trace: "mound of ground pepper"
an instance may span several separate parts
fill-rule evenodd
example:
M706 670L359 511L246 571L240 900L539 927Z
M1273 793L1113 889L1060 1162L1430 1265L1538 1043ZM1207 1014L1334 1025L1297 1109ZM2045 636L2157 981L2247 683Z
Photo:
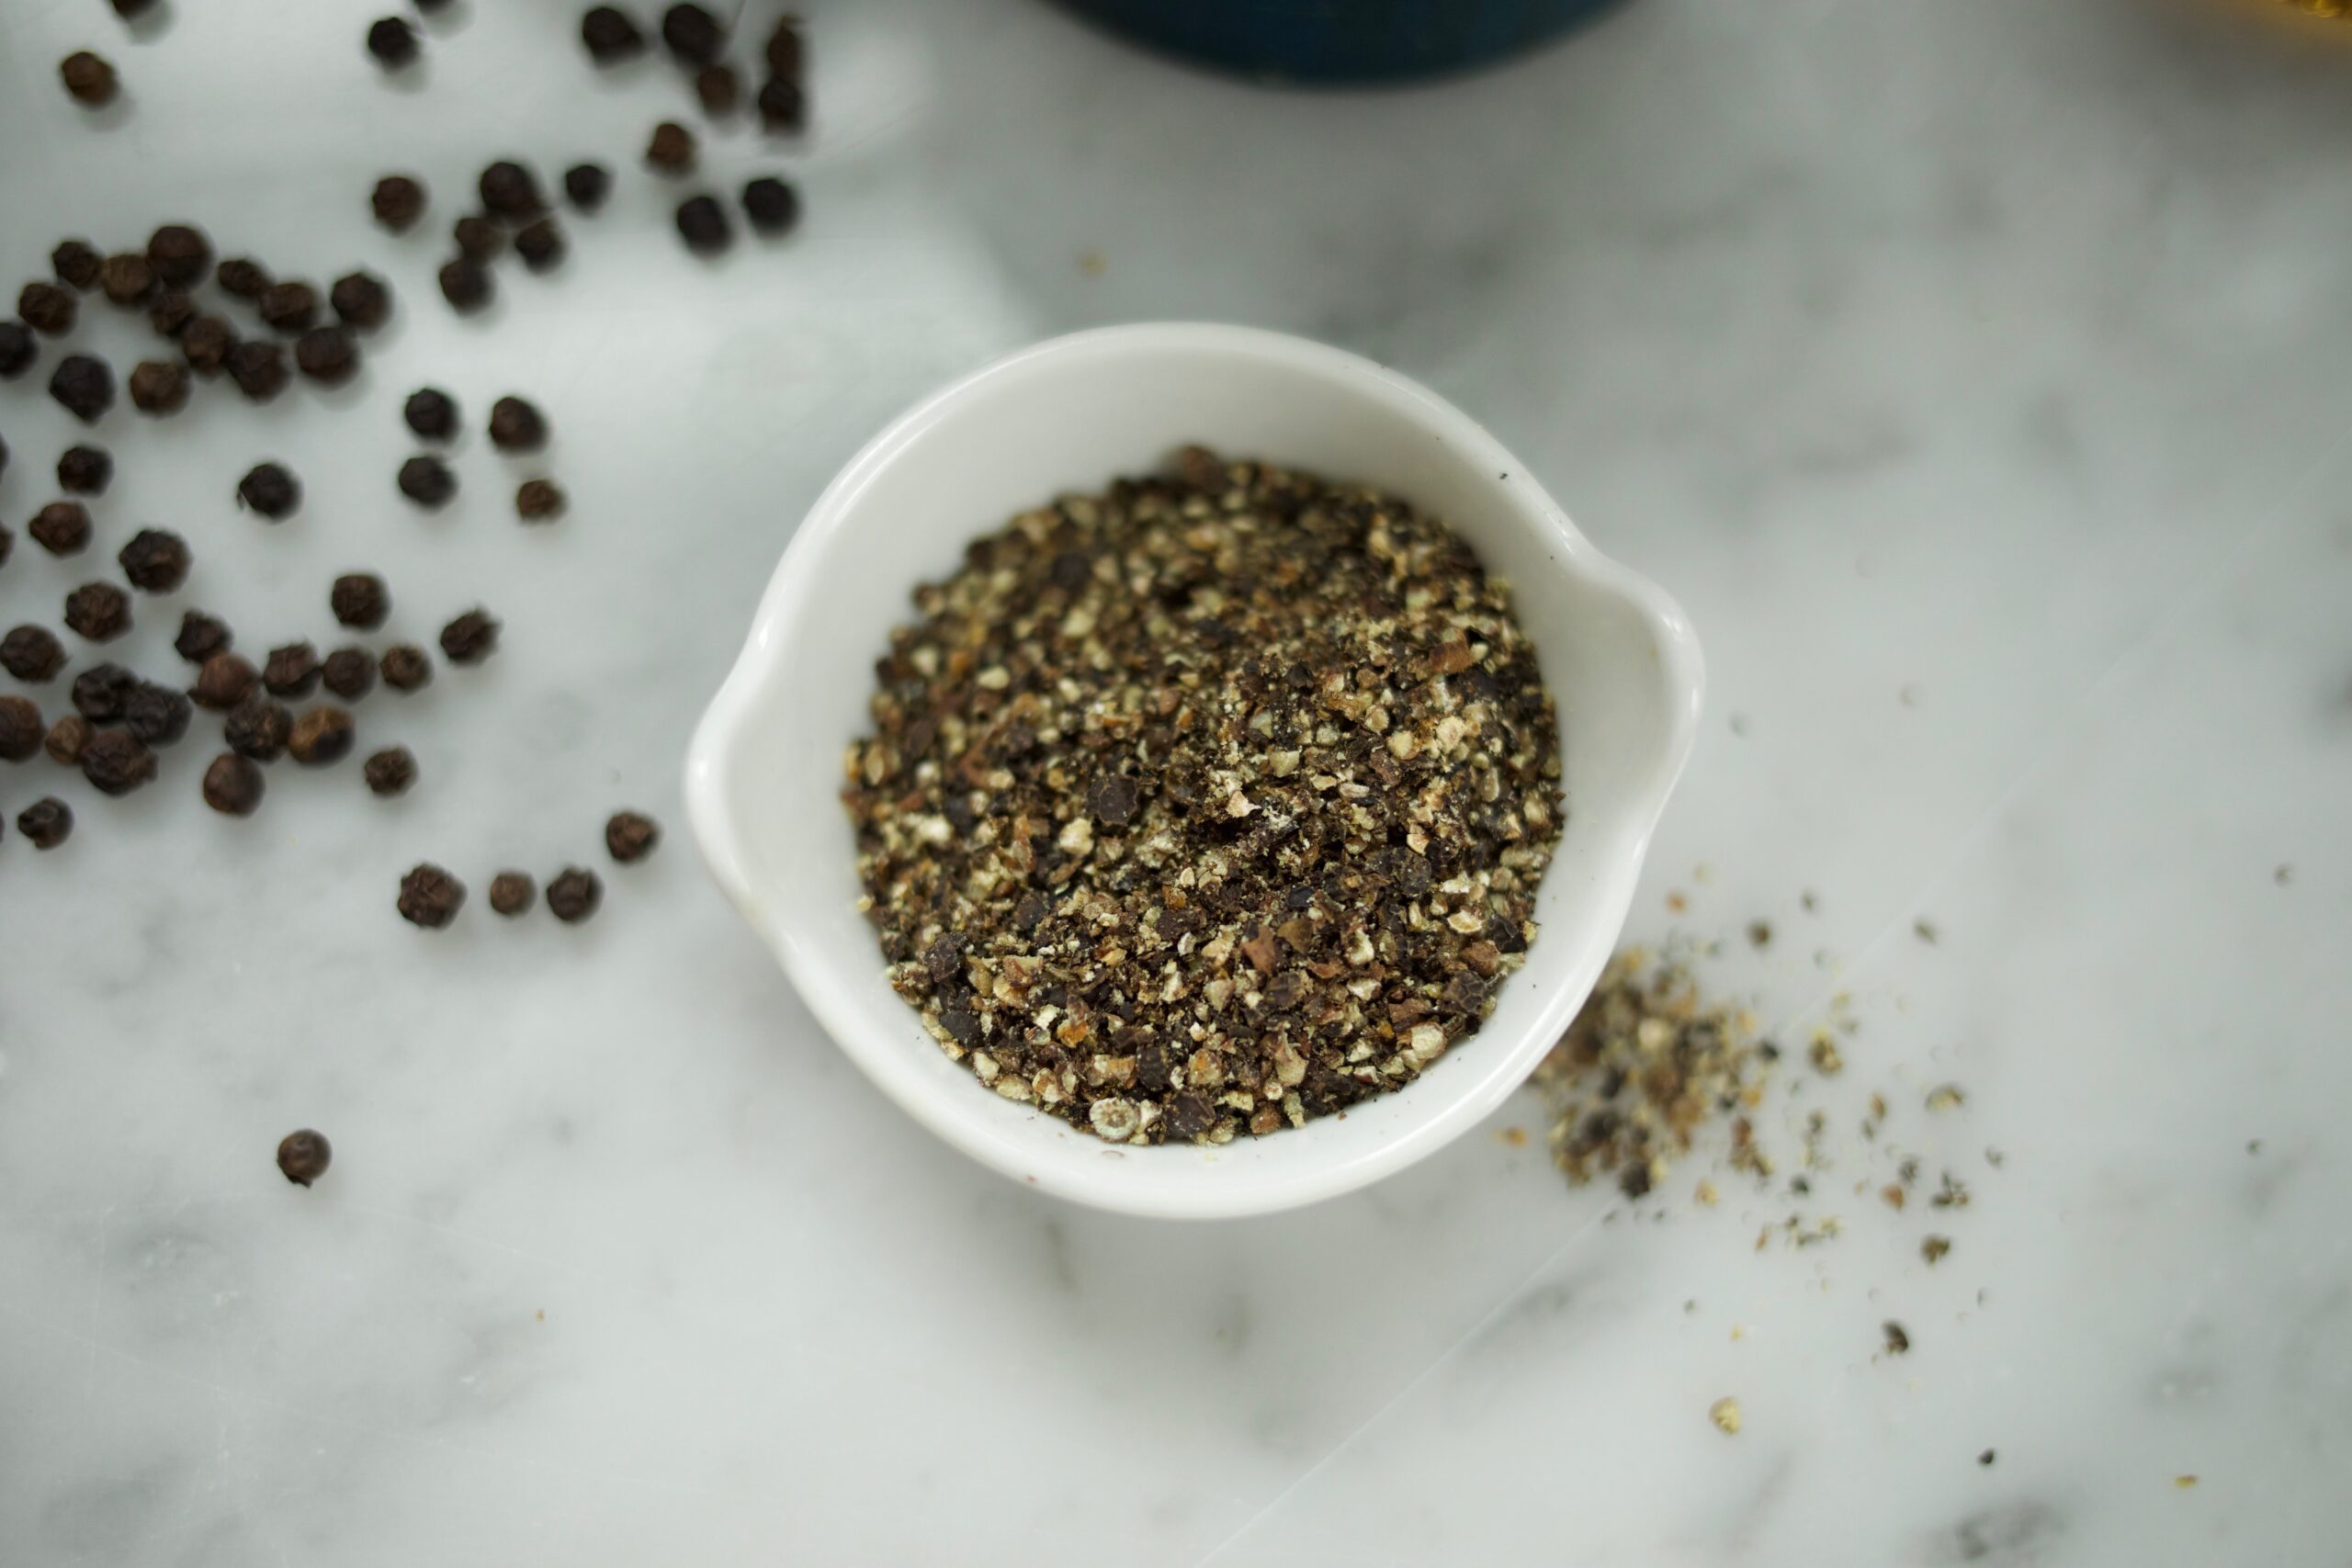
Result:
M1174 477L1134 479L1027 513L969 546L961 571L914 594L920 621L894 631L870 705L875 732L849 748L844 799L856 830L857 863L891 982L941 1046L993 1090L1118 1143L1217 1143L1296 1125L1410 1083L1480 1024L1534 936L1533 898L1563 822L1555 708L1505 589L1446 526L1396 497L1188 448Z

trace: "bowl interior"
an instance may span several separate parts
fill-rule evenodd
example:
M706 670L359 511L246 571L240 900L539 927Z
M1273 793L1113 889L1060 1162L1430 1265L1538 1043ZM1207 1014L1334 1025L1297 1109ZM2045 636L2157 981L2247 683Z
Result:
M989 1164L1069 1197L1129 1212L1200 1216L1272 1210L1328 1196L1406 1165L1476 1122L1521 1080L1586 996L1619 932L1649 832L1687 750L1699 691L1696 649L1671 602L1592 550L1510 456L1457 412L1406 380L1338 351L1240 329L1154 326L1082 334L1016 356L932 400L879 436L822 497L786 552L744 656L697 738L689 779L697 830L721 883L776 949L817 1017L871 1077L933 1129ZM865 729L873 664L918 581L952 572L968 538L1060 493L1097 490L1120 474L1151 470L1186 441L1381 486L1448 520L1510 583L1559 706L1568 818L1538 898L1539 938L1487 1022L1408 1089L1301 1128L1219 1148L1115 1148L987 1091L940 1051L886 983L874 933L857 911L851 832L838 798L845 744Z

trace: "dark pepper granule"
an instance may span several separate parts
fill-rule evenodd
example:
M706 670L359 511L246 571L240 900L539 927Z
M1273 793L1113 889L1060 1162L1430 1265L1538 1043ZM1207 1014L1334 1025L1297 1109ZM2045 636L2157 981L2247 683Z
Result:
M485 166L478 179L478 190L484 209L495 216L517 222L537 216L545 206L533 174L521 163L503 159Z
M283 752L291 733L292 715L283 705L267 697L253 695L231 710L223 725L224 742L235 752L258 761L273 761Z
M381 579L370 573L349 573L337 577L330 588L330 608L340 624L365 631L379 626L388 615L391 605L389 592Z
M371 208L376 222L394 232L402 232L413 226L426 209L428 199L425 186L412 175L394 174L380 177L371 191Z
M381 279L363 270L350 273L335 280L330 290L330 304L343 322L355 330L370 331L381 325L389 315L392 299L389 288Z
M395 746L372 753L362 765L363 779L371 793L379 797L393 797L405 793L416 781L418 771L414 757L405 747Z
M413 645L396 644L385 650L379 659L379 671L385 684L394 690L408 693L419 690L429 684L432 678L432 667L429 658L424 650Z
M327 766L345 757L352 748L356 728L353 717L346 710L327 704L305 711L294 720L287 739L287 751L297 762L306 766Z
M46 730L46 725L36 704L21 695L0 695L0 761L14 762L28 760L41 750Z
M799 81L784 77L772 77L763 85L757 99L757 107L763 130L774 134L797 134L805 129L807 113L807 95Z
M488 900L492 910L501 916L512 918L526 912L537 898L536 882L528 874L516 871L505 871L496 874L490 885Z
M143 303L156 288L153 270L142 254L120 253L107 257L101 265L100 288L113 304L128 307Z
M353 647L333 650L321 665L321 678L328 692L346 701L357 701L372 691L376 678L376 662L364 649Z
M141 412L160 416L178 412L187 401L189 385L187 370L181 363L150 360L136 365L126 382L130 401Z
M156 776L157 760L149 748L127 728L97 728L87 738L79 761L85 779L102 794L111 796L126 795Z
M70 807L56 797L45 797L35 802L18 814L17 820L18 830L36 851L46 851L59 846L70 837L74 825L74 817Z
M241 504L272 522L282 520L299 507L302 493L300 479L283 466L271 460L257 464L240 479L237 495Z
M103 259L102 254L85 240L69 238L60 242L52 250L51 259L53 273L60 281L82 292L87 292L96 286Z
M347 329L340 326L322 326L304 333L296 343L295 356L298 368L309 378L330 386L348 380L358 367L360 356L356 343Z
M296 642L273 649L266 658L261 676L264 688L276 697L307 697L319 681L322 665L314 649L309 642Z
M581 23L581 39L594 63L606 66L632 57L643 50L645 39L635 21L626 13L610 5L597 5L583 13Z
M103 107L112 102L119 94L119 80L114 67L103 58L89 51L77 51L65 57L60 63L60 73L67 93L77 102L88 107Z
M130 585L145 592L163 593L175 592L185 581L193 558L186 541L167 530L141 529L119 550L118 559Z
M220 753L209 763L202 780L201 794L206 804L220 814L242 818L252 815L261 803L265 789L264 773L253 760L232 751Z
M17 300L18 314L30 327L46 335L61 335L71 332L78 316L78 298L73 290L58 283L35 281L24 285Z
M551 481L545 479L533 479L524 482L517 490L515 502L518 516L524 521L536 523L551 521L561 515L567 505L565 494Z
M428 863L416 865L401 881L396 907L403 918L421 928L437 930L445 927L456 917L465 899L466 891L461 882L442 868Z
M192 371L208 378L216 376L225 367L229 355L238 341L233 328L224 319L212 315L199 315L189 321L179 336L182 356Z
M281 332L295 333L307 330L316 322L319 308L318 295L314 287L299 279L274 283L266 289L257 301L258 313L266 323Z
M804 39L797 17L787 15L780 18L763 46L763 57L770 72L776 76L797 81L803 73L805 62Z
M402 415L405 423L417 435L426 440L445 441L452 438L459 426L458 406L449 395L436 389L425 388L412 393L404 402Z
M233 644L232 629L221 620L198 610L191 609L185 612L175 643L175 651L184 660L199 665L215 654L228 651Z
M741 79L733 67L722 62L707 66L695 74L694 85L696 96L706 115L714 118L723 118L734 112L741 100Z
M533 404L518 396L505 396L496 400L490 413L488 433L493 445L503 451L532 451L543 447L548 438L548 428L544 418Z
M183 223L168 223L159 226L151 235L145 251L152 268L166 286L176 288L189 288L201 281L211 263L212 250L208 238L195 226Z
M563 177L564 190L573 207L583 213L592 213L601 207L609 193L610 176L605 167L593 162L582 162L567 169Z
M64 557L78 553L87 546L92 533L91 519L86 508L79 502L59 501L46 504L28 525L28 534L52 556Z
M478 261L491 261L502 251L505 243L505 231L491 219L478 214L470 214L459 218L453 226L452 237L461 255Z
M190 694L196 703L210 711L226 712L235 708L254 693L259 675L249 660L231 651L216 652L203 662Z
M0 565L5 565L13 548L14 536L4 525L0 525Z
M398 471L396 482L400 491L413 502L429 509L437 509L447 504L457 493L458 484L455 473L438 458L429 455L417 455L404 461Z
M459 255L444 264L437 273L438 285L447 303L460 313L474 311L486 305L493 295L490 271L474 258Z
M481 662L495 650L500 624L480 609L461 614L443 628L439 640L445 657L457 665L472 665Z
M113 375L104 361L91 355L77 354L65 356L58 365L49 384L51 397L84 423L93 423L111 407L115 392Z
M278 1145L276 1157L279 1170L291 1182L308 1188L328 1169L332 1156L330 1142L317 1132L306 1129L288 1134Z
M17 626L0 637L0 667L16 679L30 683L45 683L56 678L67 660L62 644L46 627L30 625Z
M388 16L372 23L365 36L368 52L386 70L398 70L413 63L419 53L418 37L413 25L401 17Z
M680 62L695 66L707 65L718 58L726 44L726 32L720 23L704 6L687 1L669 6L662 16L661 29L664 45Z
M160 335L174 337L179 336L198 315L199 307L192 296L176 288L157 294L148 309L150 325Z
M576 923L585 920L594 914L601 902L601 882L593 871L571 866L552 879L547 887L547 903L551 913L566 923Z
M93 729L91 722L78 714L62 715L51 725L44 739L44 750L54 762L67 766L78 766Z
M711 254L724 249L731 243L732 233L725 210L714 197L704 194L689 197L677 208L674 220L679 234L689 249L698 254Z
M673 175L688 173L695 166L696 141L687 129L673 121L662 121L653 129L644 157L647 164L658 172Z
M246 341L232 344L222 357L225 369L249 400L266 402L280 393L291 378L282 347L274 342Z
M21 375L38 358L38 344L29 327L17 320L0 320L0 378L12 379Z
M108 724L119 721L129 696L141 683L137 674L119 665L106 661L77 673L71 686L71 701L76 712L93 724Z
M616 863L627 864L641 860L657 847L661 835L659 826L650 818L639 813L624 810L612 816L605 826L605 838L608 852Z
M249 257L223 258L215 267L214 277L217 286L231 296L257 303L274 284L271 275L258 261Z
M775 176L760 176L749 181L741 191L741 202L751 225L757 232L773 237L787 232L796 226L799 214L799 199L793 186Z
M153 747L175 743L185 735L192 717L192 705L185 694L156 683L141 682L130 694L124 704L123 724L140 740Z
M563 235L552 218L541 218L520 230L514 237L514 248L526 268L535 273L546 272L560 263L566 250Z

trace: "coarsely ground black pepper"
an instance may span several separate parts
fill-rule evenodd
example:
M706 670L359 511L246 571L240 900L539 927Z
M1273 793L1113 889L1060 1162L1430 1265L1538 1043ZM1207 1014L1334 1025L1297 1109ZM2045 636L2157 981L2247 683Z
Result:
M366 36L366 46L369 54L386 70L398 70L413 63L419 53L418 37L413 25L402 17L391 17L379 19L371 24Z
M269 652L262 671L262 681L266 690L276 697L307 697L319 680L320 661L311 645L306 641L279 646Z
M548 428L544 418L534 405L522 398L511 395L497 399L489 416L488 434L493 445L503 451L535 451L544 446L548 438Z
M40 750L46 732L46 727L37 705L31 700L17 695L0 695L0 761L17 762L29 759Z
M87 738L79 760L85 779L102 794L111 796L126 795L155 777L157 767L155 757L139 739L126 728L97 728Z
M207 768L201 785L202 797L208 806L222 814L240 818L252 815L262 800L266 784L261 769L250 759L232 751L219 754Z
M70 837L74 824L74 814L65 803L54 797L43 797L24 809L17 818L17 829L36 851L46 851L60 846Z
M212 252L209 239L196 226L181 223L168 223L159 226L150 236L146 254L153 271L169 288L183 289L194 287L201 281L211 263Z
M127 380L128 394L134 407L142 412L160 416L178 412L187 401L188 383L187 368L178 363L150 360L136 365Z
M423 649L408 644L398 644L387 649L379 660L379 671L385 684L394 690L405 693L413 693L429 684L432 677L432 667L428 657Z
M644 46L643 35L633 19L615 6L602 5L590 7L582 17L581 29L582 43L594 61L600 65L613 64L639 53Z
M102 254L85 240L70 238L60 242L53 249L51 257L53 274L60 281L82 292L87 292L96 286L103 259Z
M106 450L93 446L77 445L67 449L58 459L56 473L61 488L72 493L95 495L103 493L110 483L113 470L112 457Z
M1411 1082L1479 1024L1533 937L1534 894L1561 824L1556 722L1532 648L1467 545L1399 499L1193 449L1180 459L1183 479L1142 479L1027 513L968 547L964 570L914 596L922 621L894 632L871 706L876 733L850 748L844 799L857 831L858 865L892 981L944 1049L995 1090L1116 1142L1212 1141L1295 1125Z
M545 208L534 176L525 165L512 160L501 160L485 166L479 178L478 190L484 209L498 217L518 222L533 218Z
M78 103L90 107L102 107L112 102L119 94L119 82L115 69L110 63L92 51L78 50L61 61L60 74L68 94Z
M45 504L27 526L29 536L51 555L62 558L78 553L87 547L92 532L91 519L86 508L78 502L61 501Z
M486 659L495 650L500 627L498 623L481 609L465 613L451 620L442 630L439 640L444 655L450 662L461 665L474 665Z
M78 298L70 288L55 283L37 281L26 284L18 296L17 310L19 317L37 331L46 335L62 335L71 332L78 315Z
M401 881L396 906L402 917L419 927L436 930L447 926L455 917L465 900L464 886L447 871L429 863L417 864Z
M224 651L210 656L202 665L189 694L197 704L209 710L225 713L236 707L253 694L259 678L250 661L236 653Z
M193 372L208 378L217 376L226 366L229 354L237 344L235 332L225 320L214 315L198 315L189 321L179 336L182 357Z
M291 378L282 348L273 342L245 341L233 344L222 357L228 374L249 400L266 402L282 392Z
M412 432L424 440L445 441L453 438L458 427L459 418L457 404L447 393L426 387L412 393L403 403L403 420Z
M682 239L692 251L709 254L725 248L731 243L731 229L724 209L714 197L704 194L688 197L676 209L675 223Z
M393 797L404 793L415 783L418 769L413 755L404 747L394 746L372 753L363 763L363 779L371 793L379 797Z
M156 287L153 270L142 254L122 253L107 257L100 269L100 288L109 301L119 306L130 307L143 304Z
M0 638L0 667L17 679L31 683L44 683L55 678L67 660L62 645L47 628L30 625L16 626Z
M66 598L63 619L67 627L90 641L108 641L130 630L132 622L129 596L110 583L89 583L74 590Z
M742 189L741 200L751 226L761 234L775 236L787 232L796 225L799 209L798 197L793 187L782 180L773 176L758 176L748 182Z
M337 385L350 378L359 366L359 350L349 331L340 325L313 328L298 339L295 349L296 366L306 377L323 384Z
M78 672L72 682L70 699L76 712L93 724L108 724L119 720L128 698L140 683L139 677L127 668L109 662L103 662Z
M257 302L257 312L266 323L280 332L296 333L307 330L316 322L319 302L316 289L307 282L290 280L275 283L265 290Z
M371 209L376 220L380 225L394 232L402 232L413 226L427 208L427 193L423 184L412 175L388 175L379 179L371 192ZM223 288L229 287L224 278Z
M616 862L626 864L639 861L651 852L660 841L660 828L651 818L633 811L622 811L612 816L605 826L605 836L608 852Z
M299 506L302 491L298 478L283 466L271 460L256 464L239 480L238 496L241 504L273 522L283 520Z
M198 315L198 306L191 295L176 290L168 290L156 296L149 307L149 324L161 335L175 337L179 336Z
M566 499L561 491L552 481L543 479L534 479L524 482L517 490L515 502L517 515L526 522L548 522L560 516L566 507Z
M65 766L78 766L93 729L90 721L77 713L60 716L51 727L44 739L44 750L53 761Z
M488 900L492 910L499 915L511 918L527 911L537 898L536 882L527 874L520 872L508 871L496 874L489 886Z
M655 126L645 154L646 164L659 172L674 175L691 172L695 163L696 148L695 138L684 127L673 121L663 121Z
M175 592L184 583L193 559L185 540L166 530L141 529L119 551L118 560L131 586L145 592L164 593Z
M322 681L329 693L346 701L358 701L372 690L376 678L376 664L365 649L356 647L337 649L330 653L322 665Z
M170 745L185 736L192 716L192 705L186 694L171 688L141 681L130 693L124 702L123 725L133 736L149 746Z
M462 314L485 307L492 295L491 274L480 262L470 257L460 255L444 264L437 273L438 285L447 303Z
M307 1188L326 1172L332 1159L332 1150L328 1140L319 1133L306 1129L288 1134L278 1146L276 1158L280 1172L291 1182Z
M224 741L232 751L258 761L275 761L284 750L291 734L292 716L283 705L267 697L251 696L229 713L223 726Z
M215 654L226 651L232 646L233 636L230 627L222 621L198 610L191 609L185 612L174 643L175 650L182 659L199 665Z
M257 303L274 284L271 275L258 261L249 257L232 257L220 260L215 269L214 276L217 286L232 297Z
M609 192L610 174L599 164L584 162L572 166L566 171L563 181L567 197L576 209L583 213L593 213L602 206Z
M51 398L85 423L94 423L113 405L114 383L111 371L104 361L85 354L65 355L59 363L49 384Z
M340 624L356 629L369 630L379 626L390 614L390 599L387 587L379 578L368 573L349 573L337 577L332 584L329 602L332 613Z
M288 736L287 751L297 762L308 766L330 765L348 754L354 741L355 725L351 715L342 708L325 705L310 709L296 718Z
M456 495L458 484L455 473L437 458L427 455L420 455L405 459L398 472L396 481L399 491L413 502L429 509L439 509Z
M582 868L569 867L549 882L547 890L547 903L551 913L564 923L578 923L594 916L601 902L601 883L594 874Z
M514 249L527 269L535 273L545 272L560 263L564 251L564 243L561 231L552 218L541 218L520 230L514 237Z

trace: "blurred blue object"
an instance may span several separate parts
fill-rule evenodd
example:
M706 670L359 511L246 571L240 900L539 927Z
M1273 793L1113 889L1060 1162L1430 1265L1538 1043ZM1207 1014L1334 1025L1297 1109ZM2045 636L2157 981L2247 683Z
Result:
M1611 7L1621 0L1058 0L1067 8L1145 44L1210 65L1257 76L1332 84L1406 81L1470 70L1528 51Z

